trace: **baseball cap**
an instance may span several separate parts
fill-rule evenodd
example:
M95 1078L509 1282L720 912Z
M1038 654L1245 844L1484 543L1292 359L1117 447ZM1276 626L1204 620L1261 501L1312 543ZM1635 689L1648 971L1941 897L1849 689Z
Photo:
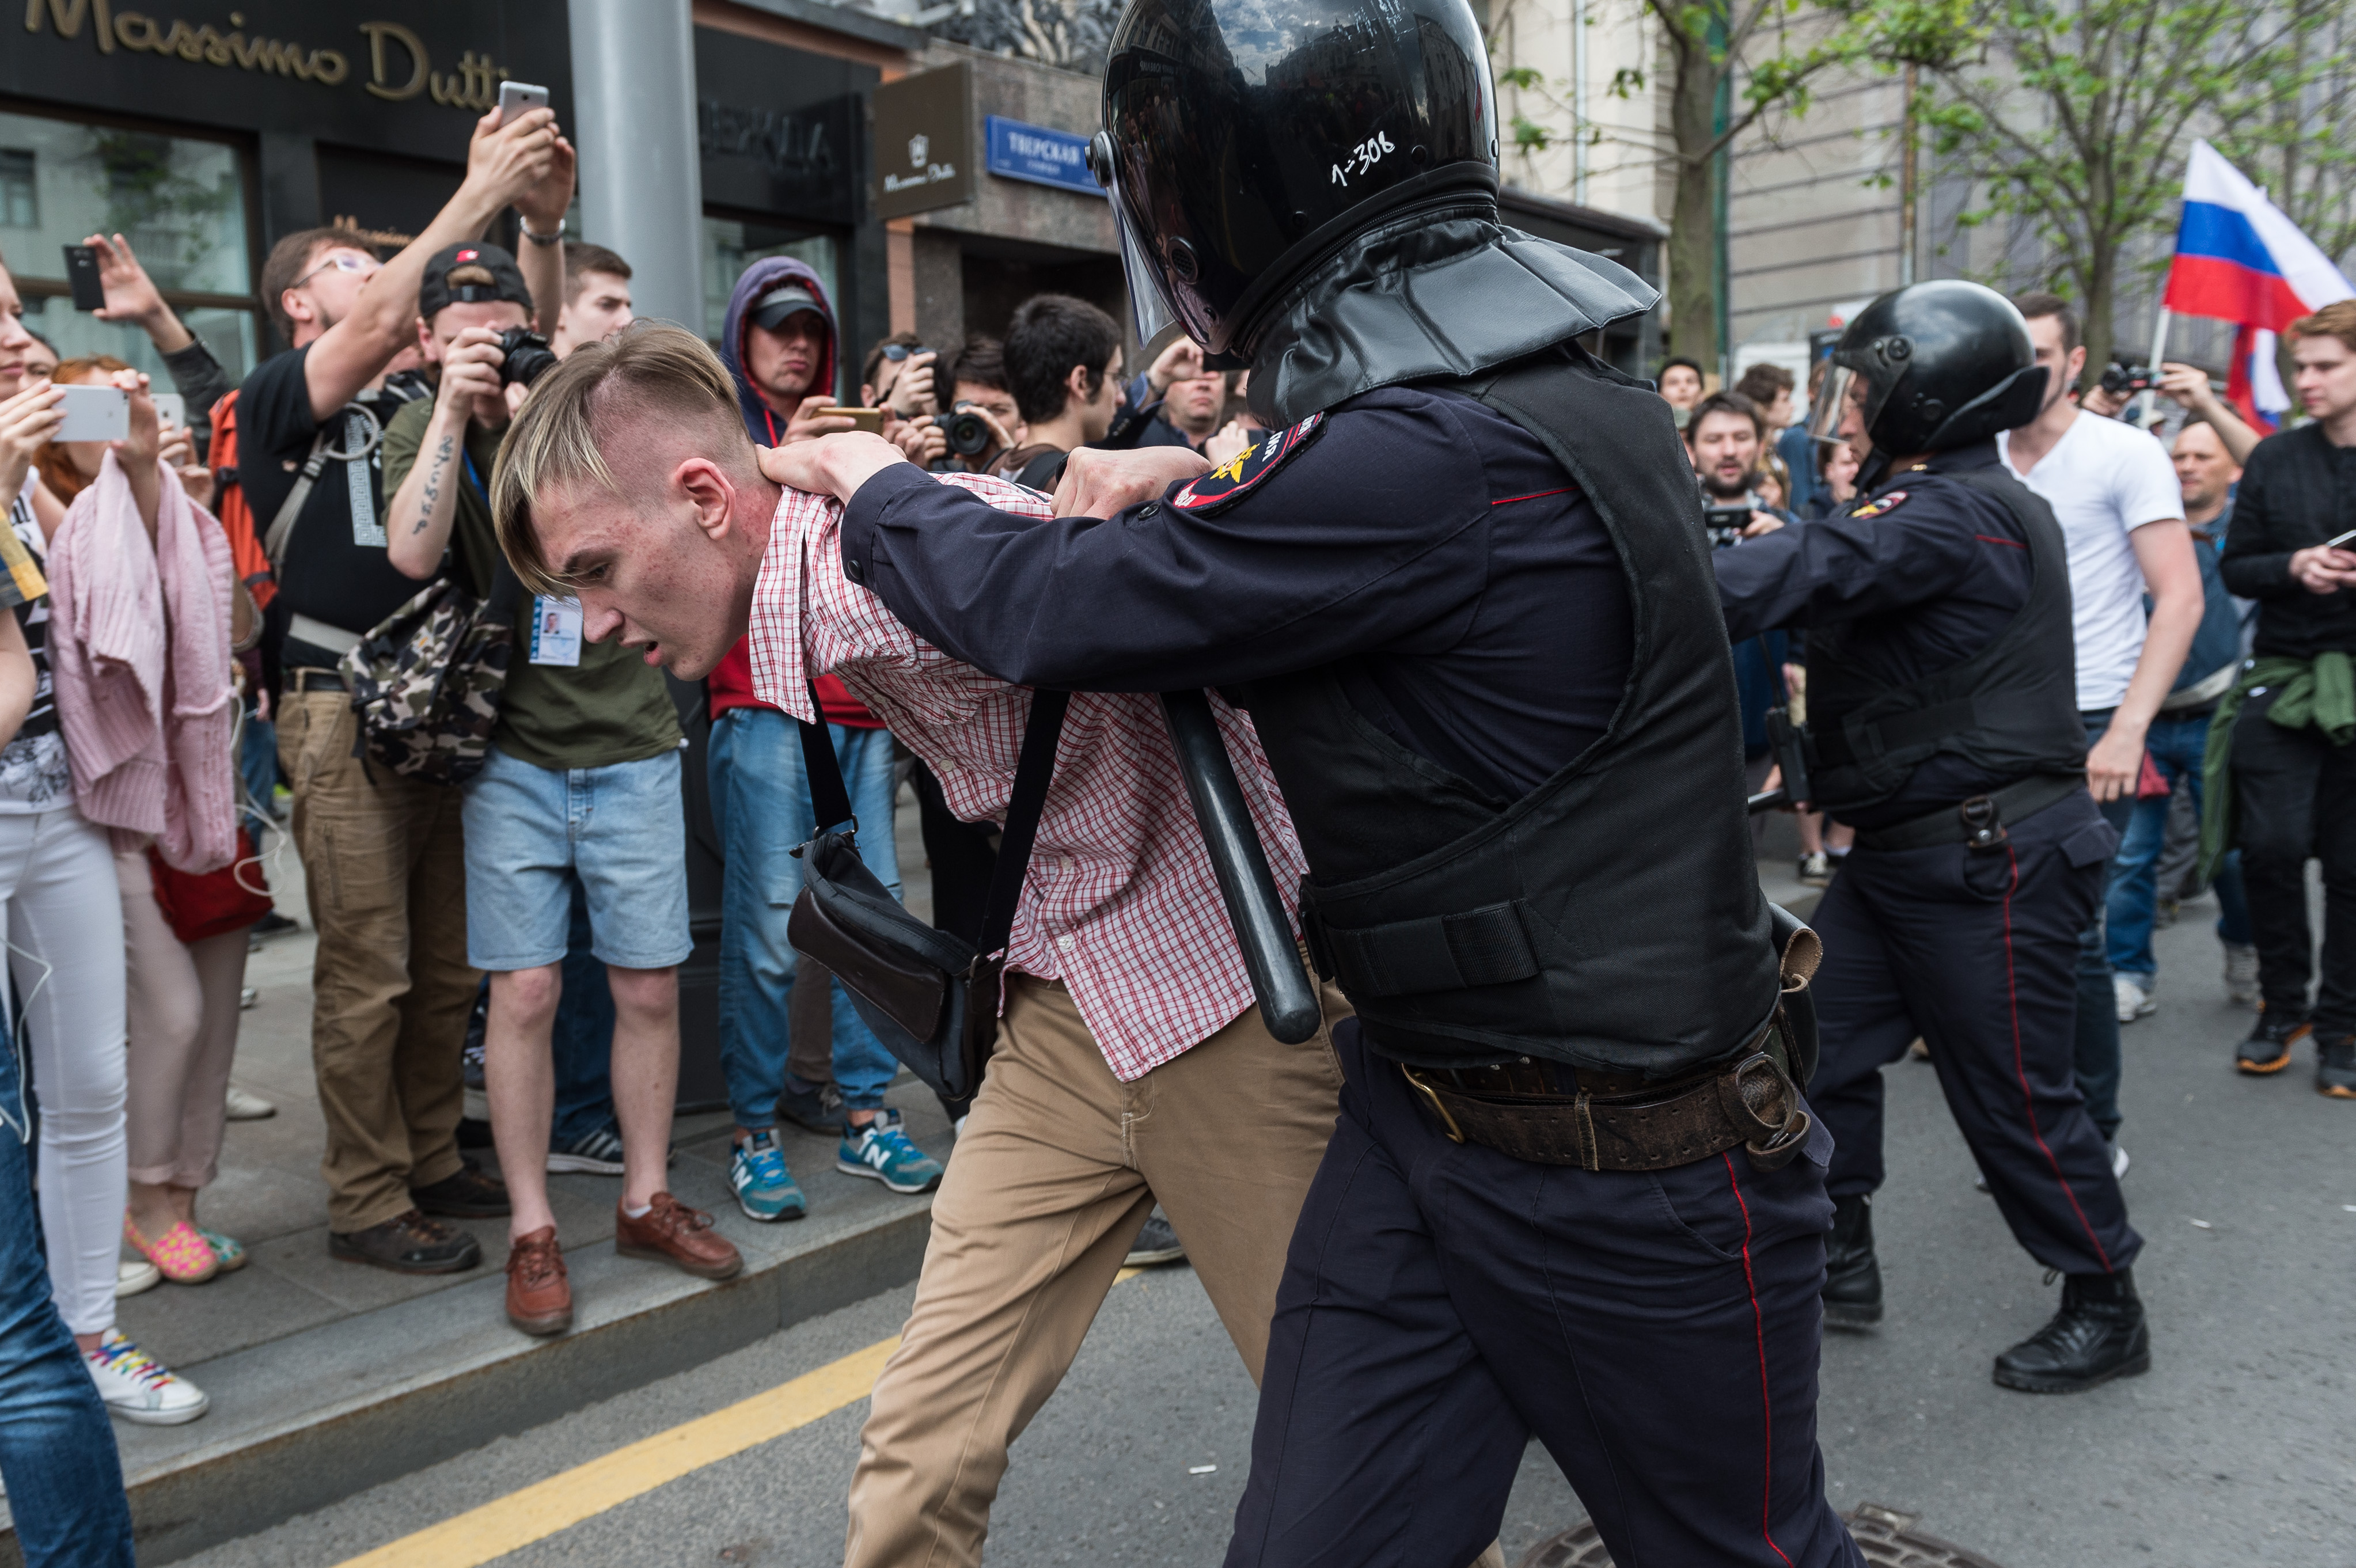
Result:
M766 330L775 331L792 315L801 312L812 312L825 318L826 312L809 289L801 283L789 283L781 285L762 295L753 307L750 317L753 324Z
M503 302L518 304L530 312L533 304L528 285L510 253L498 246L468 241L444 249L428 261L420 284L418 315L429 320L444 307L454 304Z

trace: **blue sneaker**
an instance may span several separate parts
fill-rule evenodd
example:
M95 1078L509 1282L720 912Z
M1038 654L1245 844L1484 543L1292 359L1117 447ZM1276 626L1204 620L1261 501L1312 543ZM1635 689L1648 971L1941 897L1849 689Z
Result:
M838 1169L844 1173L877 1179L896 1193L915 1194L929 1191L940 1182L944 1168L908 1139L895 1121L881 1115L862 1127L847 1127L838 1153Z
M782 1158L773 1128L755 1132L746 1143L734 1147L729 1177L741 1209L748 1217L760 1223L801 1219L807 1212L807 1200Z

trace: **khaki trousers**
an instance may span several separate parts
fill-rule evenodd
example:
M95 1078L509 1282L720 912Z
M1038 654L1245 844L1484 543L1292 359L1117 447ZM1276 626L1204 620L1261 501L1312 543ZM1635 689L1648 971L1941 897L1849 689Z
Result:
M330 1229L348 1234L394 1218L412 1206L408 1189L444 1179L462 1168L455 1135L464 1109L460 1052L480 976L467 965L462 790L399 775L353 756L358 720L344 692L288 692L276 718L280 755L294 795L293 836L305 867L309 905L318 937L314 973L313 1054L327 1139L321 1168L328 1185Z
M1014 1441L1065 1375L1140 1229L1159 1199L1255 1382L1261 1374L1277 1291L1295 1222L1336 1120L1341 1077L1329 1030L1349 1009L1336 989L1323 989L1327 1026L1303 1045L1280 1045L1264 1030L1256 1009L1132 1083L1115 1079L1064 987L1019 975L1010 978L999 1043L934 1203L929 1241L911 1317L875 1388L850 1497L847 1568L967 1568L980 1562L989 1513Z

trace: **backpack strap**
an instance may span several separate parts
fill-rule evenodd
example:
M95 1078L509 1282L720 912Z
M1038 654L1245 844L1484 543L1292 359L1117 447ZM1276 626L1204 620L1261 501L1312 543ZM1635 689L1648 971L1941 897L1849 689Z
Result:
M296 479L273 519L263 540L264 552L273 571L283 571L284 557L294 525L325 464L331 460L351 462L366 460L382 443L384 430L373 412L357 402L346 405L332 421L320 425ZM366 421L368 431L356 449L346 452L329 446L330 432L347 414L357 411Z

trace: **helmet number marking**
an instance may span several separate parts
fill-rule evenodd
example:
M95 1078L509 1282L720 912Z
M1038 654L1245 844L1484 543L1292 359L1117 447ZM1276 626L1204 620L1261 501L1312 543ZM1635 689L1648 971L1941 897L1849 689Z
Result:
M1383 155L1396 150L1387 133L1377 132L1376 135L1359 144L1341 161L1332 165L1332 183L1347 187L1352 175L1363 175L1379 162Z

